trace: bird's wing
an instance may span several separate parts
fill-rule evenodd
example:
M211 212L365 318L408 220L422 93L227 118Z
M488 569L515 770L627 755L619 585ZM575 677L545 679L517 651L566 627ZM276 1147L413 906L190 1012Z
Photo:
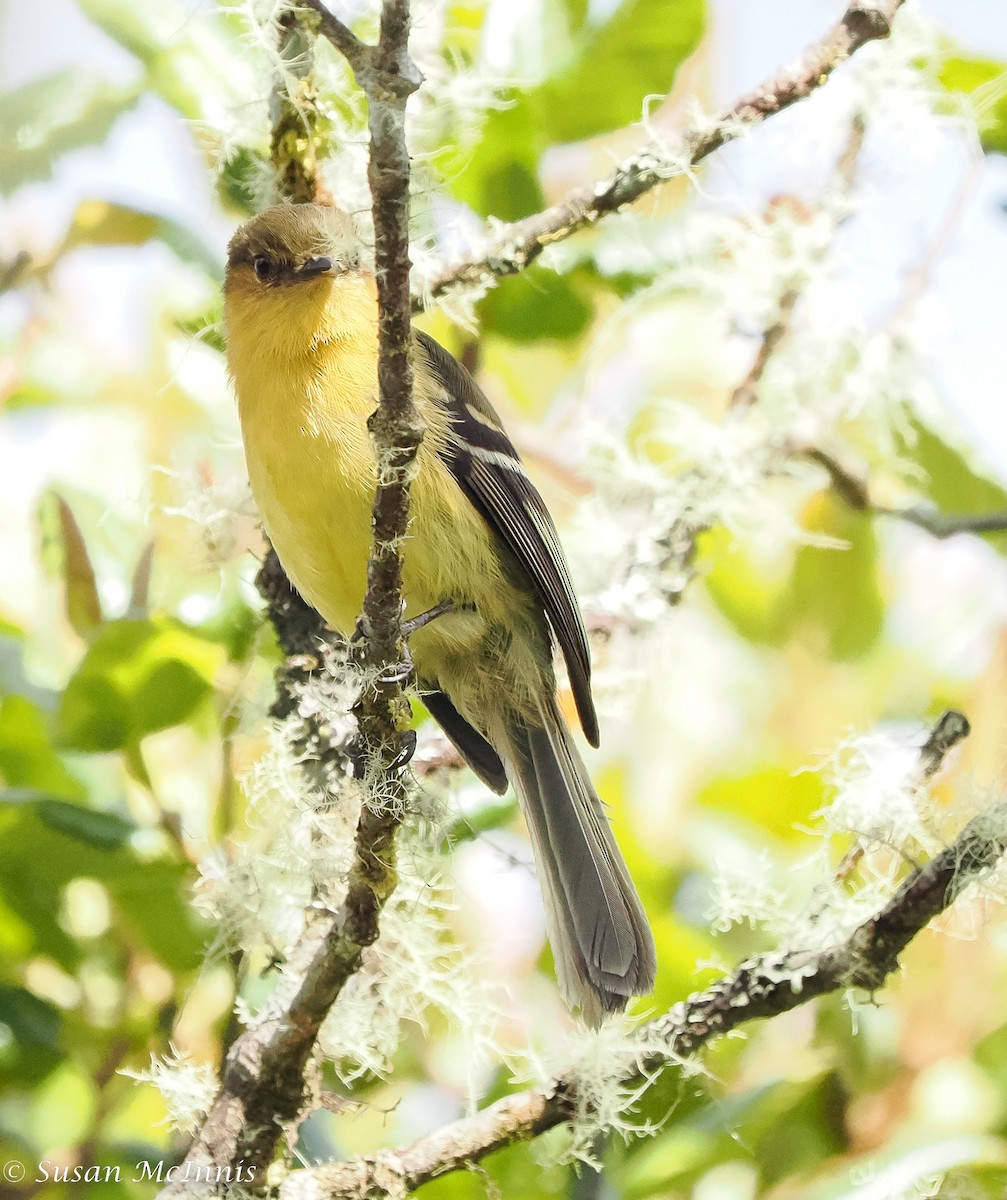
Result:
M467 721L460 715L445 693L438 691L422 691L421 696L426 707L455 747L472 769L491 790L501 795L507 791L508 778L502 761L490 743Z
M487 398L462 365L427 334L415 332L419 353L424 356L442 392L437 398L451 414L456 437L439 452L462 489L527 574L563 652L582 728L589 742L596 747L600 736L590 685L591 666L586 632L556 528L541 496L528 477L518 455Z

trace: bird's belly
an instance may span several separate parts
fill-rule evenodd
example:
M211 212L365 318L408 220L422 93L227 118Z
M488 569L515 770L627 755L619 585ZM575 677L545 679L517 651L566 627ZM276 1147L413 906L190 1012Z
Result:
M288 575L298 592L320 613L331 627L349 636L363 602L370 545L372 492L344 473L315 461L310 468L303 459L298 467L285 468L264 463L258 472L249 464L252 487L266 531Z
M402 545L404 614L410 618L450 600L457 607L419 630L409 642L420 685L447 691L461 711L474 720L504 693L517 708L531 707L551 671L544 619L527 586L504 562L496 537L462 491L438 453L430 433L420 448L411 493L409 532ZM334 629L350 636L363 603L370 550L376 470L365 414L330 405L326 420L313 419L295 393L241 414L250 482L265 528L293 585Z
M249 476L265 529L293 585L335 630L350 635L363 603L371 544L372 516L376 477L370 441L362 418L331 436L300 425L292 438L286 430L255 431L247 421L244 429ZM484 636L488 624L505 617L502 610L512 589L502 570L492 535L432 448L424 444L412 486L410 530L403 544L403 598L408 618L451 600L458 609L437 619L416 641L430 651L464 651Z

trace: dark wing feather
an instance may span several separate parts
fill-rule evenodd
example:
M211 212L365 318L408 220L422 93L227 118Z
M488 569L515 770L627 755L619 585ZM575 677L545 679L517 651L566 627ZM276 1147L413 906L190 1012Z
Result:
M462 489L527 574L563 652L581 724L588 741L597 747L599 739L598 725L590 688L591 665L586 632L556 528L541 496L528 477L491 404L463 367L428 335L416 331L416 341L444 394L440 398L452 416L457 436L440 454Z
M501 795L507 791L508 780L502 761L488 741L458 713L451 701L442 691L421 692L424 704L458 751L477 775L491 790Z

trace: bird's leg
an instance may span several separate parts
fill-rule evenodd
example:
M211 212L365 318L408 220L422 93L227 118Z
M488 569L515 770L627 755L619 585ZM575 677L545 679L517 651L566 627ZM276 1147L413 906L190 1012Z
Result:
M393 681L405 684L413 674L414 668L407 640L415 633L438 618L450 612L461 611L475 611L475 606L470 604L460 604L450 599L446 599L429 609L407 620L403 620L401 625L402 639L402 661L389 667L381 678L386 681Z
M457 604L454 600L446 599L430 609L404 621L402 625L403 638L407 639L414 633L439 617L450 612L467 610L474 611L474 606Z

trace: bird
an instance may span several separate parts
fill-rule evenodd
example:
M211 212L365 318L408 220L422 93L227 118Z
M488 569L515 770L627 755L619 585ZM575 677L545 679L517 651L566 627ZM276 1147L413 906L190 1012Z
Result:
M559 643L581 727L591 746L599 742L587 633L555 525L490 402L465 368L430 336L413 327L411 347L415 404L425 427L411 487L409 529L402 547L402 593L405 620L440 609L442 614L410 633L409 648L420 698L477 777L499 795L513 783L527 827L541 885L559 989L568 1007L593 1027L654 987L657 954L648 920L599 798L559 706L552 651ZM376 281L353 217L332 205L287 204L267 208L237 229L228 245L224 298L227 365L236 395L250 485L266 532L292 584L331 628L348 636L353 632L365 593L377 468L367 422L377 405L378 317Z

